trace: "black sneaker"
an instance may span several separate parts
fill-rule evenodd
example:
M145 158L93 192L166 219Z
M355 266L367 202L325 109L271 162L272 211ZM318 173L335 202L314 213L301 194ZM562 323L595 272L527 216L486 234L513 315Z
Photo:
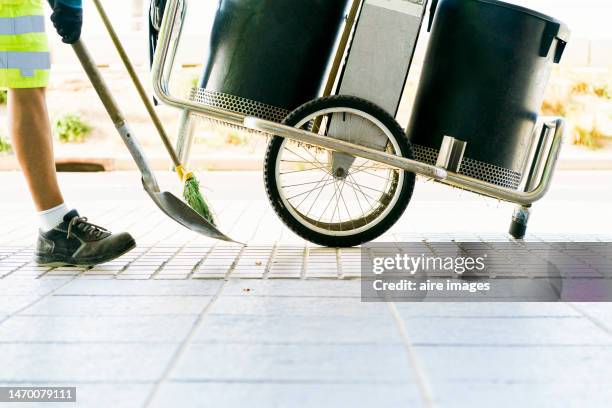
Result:
M39 232L34 259L38 265L56 267L65 266L77 266L88 267L108 262L117 258L135 248L136 244L133 238L127 233L113 234L105 229L90 223L84 217L80 217L77 211L73 210L64 216L64 221L49 232Z

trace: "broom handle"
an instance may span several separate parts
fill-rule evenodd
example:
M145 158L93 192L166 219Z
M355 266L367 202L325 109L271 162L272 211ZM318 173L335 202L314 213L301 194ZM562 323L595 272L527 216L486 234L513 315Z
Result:
M142 101L169 154L175 167L181 167L181 164L168 135L144 87L137 74L131 61L118 37L118 36L100 1L101 0L93 0L98 12L109 35L132 81L135 86Z

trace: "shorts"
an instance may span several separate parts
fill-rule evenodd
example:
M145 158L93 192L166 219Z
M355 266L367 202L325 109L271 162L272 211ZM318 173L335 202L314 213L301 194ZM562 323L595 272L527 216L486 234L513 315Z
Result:
M45 30L45 19L43 5L43 0L0 0L0 88L39 88L48 86L51 63L47 36Z

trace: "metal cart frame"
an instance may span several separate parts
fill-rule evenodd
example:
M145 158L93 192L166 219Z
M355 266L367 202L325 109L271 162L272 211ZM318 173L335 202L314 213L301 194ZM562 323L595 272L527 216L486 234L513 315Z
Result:
M188 122L191 114L198 114L211 119L254 130L263 135L275 135L334 151L372 160L387 166L426 177L447 185L518 205L512 221L517 222L526 228L531 205L545 196L550 186L561 148L565 129L565 122L563 118L555 117L541 117L535 130L529 160L525 169L526 176L523 181L523 188L516 190L505 188L451 171L445 168L390 154L352 143L323 136L277 123L188 100L171 94L169 84L181 35L187 8L186 0L168 0L163 21L159 34L158 45L152 67L153 90L156 96L162 103L182 110L182 127L180 131L178 149L184 161L189 157L192 139L188 133ZM359 3L363 0L354 0Z

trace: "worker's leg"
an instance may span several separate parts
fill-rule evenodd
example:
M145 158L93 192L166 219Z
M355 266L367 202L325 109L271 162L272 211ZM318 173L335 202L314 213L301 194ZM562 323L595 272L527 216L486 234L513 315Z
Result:
M55 169L51 134L45 96L45 88L48 82L50 66L47 39L41 19L44 15L42 0L8 2L0 0L0 18L7 29L0 36L0 54L14 55L0 65L0 89L8 88L9 116L10 130L15 150L36 207L38 211L39 231L34 257L38 264L59 266L66 265L90 266L110 261L135 247L134 239L128 233L112 234L107 230L90 223L75 210L66 206L59 188ZM65 42L75 42L80 35L82 11L78 0L69 4L77 7L66 7L66 1L55 2L53 21ZM15 32L15 27L20 27L19 32Z
M93 224L65 205L59 188L55 169L51 134L45 99L45 88L9 89L9 117L12 138L16 153L38 211L40 227L34 258L38 264L54 266L72 265L89 266L110 261L132 249L136 245L133 239L128 233L114 234Z
M15 151L29 188L35 205L38 211L44 211L58 207L64 202L57 180L54 161L52 139L45 98L45 88L30 88L28 89L10 89L8 97L8 107L10 130Z

